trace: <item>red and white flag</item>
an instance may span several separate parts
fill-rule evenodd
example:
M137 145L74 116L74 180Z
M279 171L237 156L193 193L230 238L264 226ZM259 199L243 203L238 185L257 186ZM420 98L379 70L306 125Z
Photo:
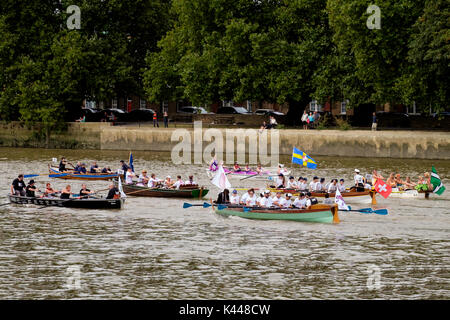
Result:
M392 188L383 181L381 179L377 179L377 180L374 186L376 191L380 194L385 198L387 198L391 193L392 192Z
M215 185L220 189L222 190L231 188L231 185L227 178L227 177L221 164L218 168L216 173L214 177L211 182Z

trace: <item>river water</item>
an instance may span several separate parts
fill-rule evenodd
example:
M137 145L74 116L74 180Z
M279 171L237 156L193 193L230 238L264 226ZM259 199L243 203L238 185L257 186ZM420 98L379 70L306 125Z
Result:
M254 221L237 218L222 218L201 207L182 208L183 202L199 203L196 201L156 198L127 198L124 210L117 211L90 210L10 205L0 206L0 298L23 299L101 299L105 298L126 299L378 299L450 299L450 241L450 162L444 161L318 157L319 169L312 171L292 166L288 157L280 159L298 176L334 178L344 178L349 182L356 167L364 173L378 168L384 176L394 171L413 178L435 166L448 190L441 196L432 195L430 199L379 199L376 208L388 208L388 216L356 213L341 213L339 225L313 224L279 221ZM45 173L52 158L65 156L72 162L97 160L100 166L108 164L115 170L120 159L128 160L128 152L113 151L20 149L0 148L0 189L3 196L7 195L12 180L20 173ZM172 165L169 153L134 152L134 167L139 170L145 168L159 177L194 174L198 183L211 187L210 195L216 197L217 189L211 185L201 165ZM266 182L232 178L233 187L264 187ZM90 182L87 187L96 190L107 189L108 182ZM60 188L68 182L56 179L50 179L54 187ZM42 176L35 178L40 186L50 178ZM78 192L81 182L71 181L72 188ZM371 205L351 205L355 208L367 207Z

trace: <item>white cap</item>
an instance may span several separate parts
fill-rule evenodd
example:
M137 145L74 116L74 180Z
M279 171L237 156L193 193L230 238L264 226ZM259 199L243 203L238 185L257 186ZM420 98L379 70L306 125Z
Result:
M357 169L353 170L357 173L361 172Z
M171 178L171 176L169 175L165 178Z
M288 193L287 192L286 196L291 197L292 197L292 194Z
M264 193L264 194L269 193L271 192L269 190L265 190Z

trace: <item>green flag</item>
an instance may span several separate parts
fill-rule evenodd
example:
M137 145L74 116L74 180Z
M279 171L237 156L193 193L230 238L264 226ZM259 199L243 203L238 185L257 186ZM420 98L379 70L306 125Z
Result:
M433 165L432 168L431 179L430 181L433 186L433 192L439 195L441 195L445 190L445 188L441 181L439 176L436 171L436 170Z

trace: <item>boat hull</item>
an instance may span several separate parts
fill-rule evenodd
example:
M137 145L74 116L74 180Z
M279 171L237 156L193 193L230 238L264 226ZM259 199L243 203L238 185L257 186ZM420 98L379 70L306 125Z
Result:
M155 197L178 198L196 198L200 199L207 195L210 190L203 188L183 188L178 190L174 189L154 188L150 188L142 186L131 185L123 184L122 186L123 190L126 195L142 197Z
M15 204L30 204L44 206L52 206L73 208L94 209L122 209L124 205L125 199L70 199L48 198L32 198L13 195L8 195L9 201Z
M241 207L228 207L220 211L218 207L214 207L215 214L216 213L223 216L236 216L247 219L260 220L281 220L303 222L326 223L339 223L338 213L336 205L316 205L307 210L305 209L276 209L276 210L260 208L255 209L251 209L251 211L247 212Z
M123 176L116 173L115 174L99 173L95 173L77 174L69 172L60 173L58 169L57 168L49 167L49 172L54 175L53 177L55 178L69 180L84 180L88 181L101 180L108 180L117 179L120 175L121 177ZM61 174L61 177L56 175Z

